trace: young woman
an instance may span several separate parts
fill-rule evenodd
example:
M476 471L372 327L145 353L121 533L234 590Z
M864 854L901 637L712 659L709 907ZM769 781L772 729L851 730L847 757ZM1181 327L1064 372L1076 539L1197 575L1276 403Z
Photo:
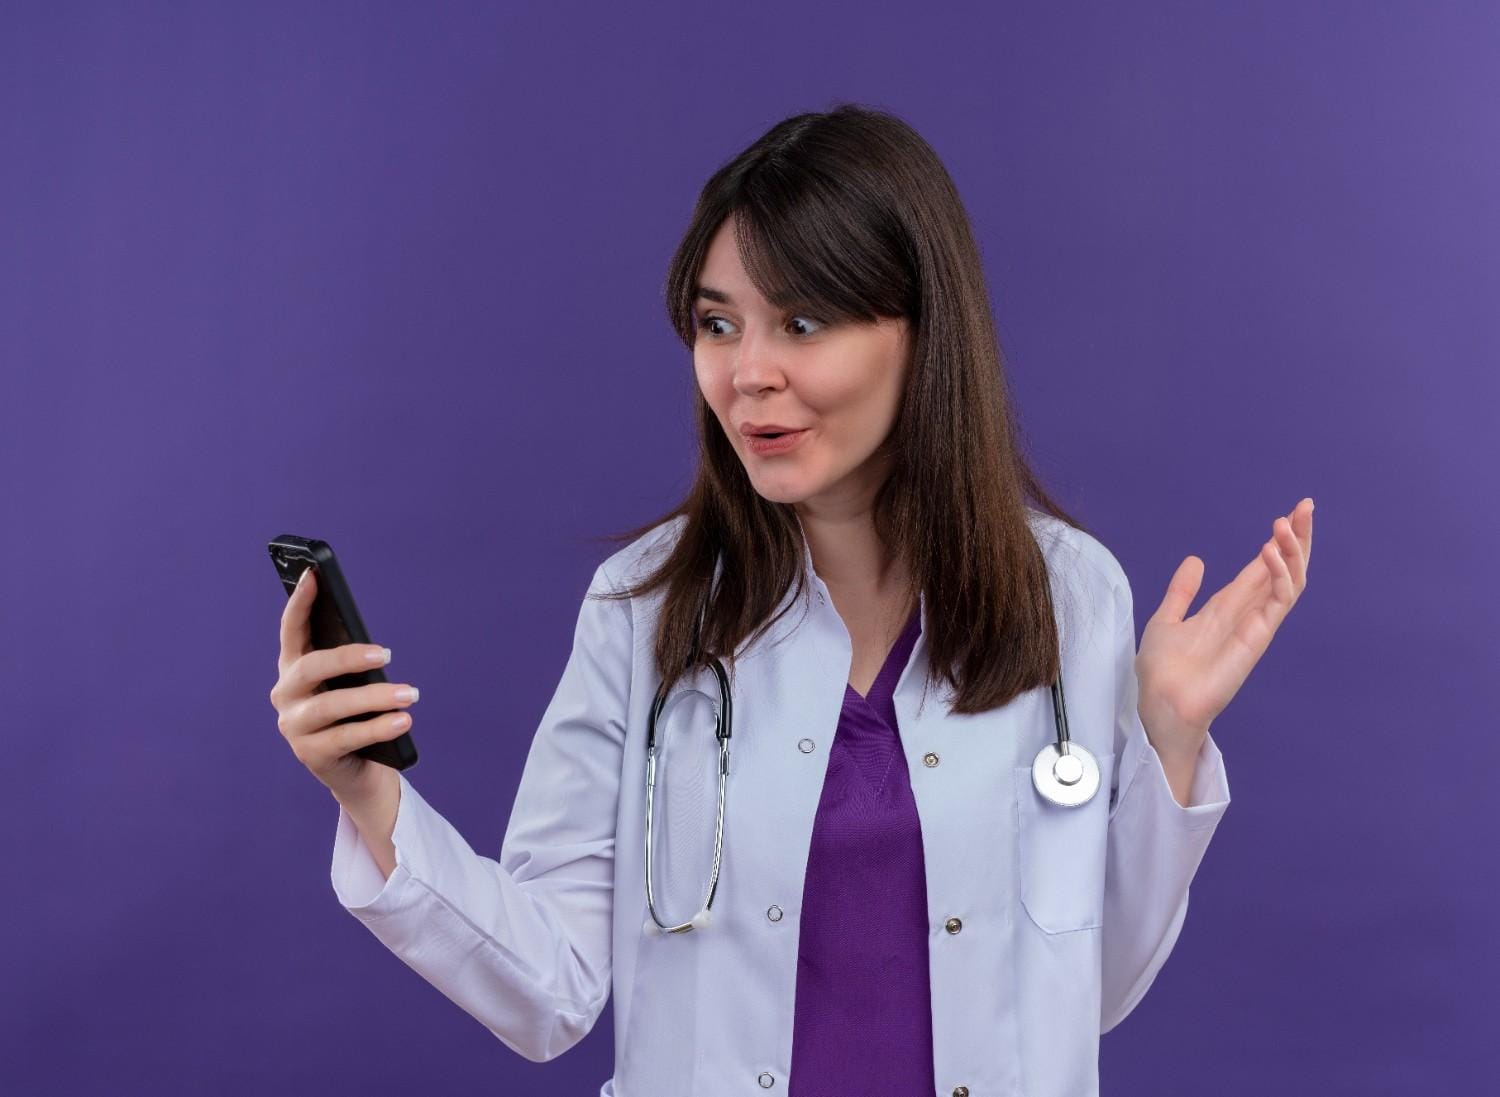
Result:
M1078 1097L1097 1093L1098 1040L1140 1001L1178 938L1194 873L1230 800L1222 758L1209 733L1306 584L1312 503L1303 499L1236 578L1187 618L1204 566L1191 555L1179 566L1136 651L1131 587L1113 555L1046 496L1018 447L977 250L955 186L932 149L906 124L884 112L849 106L784 120L708 180L667 276L668 315L692 355L701 453L696 483L674 511L630 533L594 573L560 682L534 736L498 861L477 854L402 774L350 753L399 734L410 721L332 722L409 703L396 683L320 692L325 679L364 666L368 645L310 651L306 617L317 579L307 579L286 606L276 703L291 748L340 802L331 875L339 901L393 952L527 1060L550 1060L579 1042L614 994L617 1052L601 1097L750 1093Z

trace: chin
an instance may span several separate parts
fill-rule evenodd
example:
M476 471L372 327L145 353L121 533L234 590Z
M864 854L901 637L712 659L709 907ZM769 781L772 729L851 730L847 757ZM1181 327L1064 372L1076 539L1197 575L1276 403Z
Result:
M799 503L808 498L809 493L790 491L785 489L775 490L769 490L756 486L757 494L768 501L789 505Z
M784 504L796 504L804 501L812 496L814 492L802 486L782 483L761 483L751 476L752 487L761 497L769 501Z

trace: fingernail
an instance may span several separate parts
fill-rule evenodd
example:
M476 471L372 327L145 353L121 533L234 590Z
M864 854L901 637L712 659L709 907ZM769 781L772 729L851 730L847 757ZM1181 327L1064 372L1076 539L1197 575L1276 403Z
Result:
M312 569L310 567L304 569L298 580L297 587L300 588L305 586L307 578Z
M366 651L365 656L366 660L371 663L388 664L391 658L391 649L386 647L378 651Z

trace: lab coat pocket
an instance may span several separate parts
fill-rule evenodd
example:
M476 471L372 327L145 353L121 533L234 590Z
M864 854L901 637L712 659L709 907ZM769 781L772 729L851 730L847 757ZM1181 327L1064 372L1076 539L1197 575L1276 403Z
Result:
M1020 898L1032 922L1045 933L1059 933L1097 928L1102 925L1107 847L1109 798L1115 754L1095 754L1100 772L1100 788L1086 804L1070 807L1058 806L1039 794L1033 782L1031 766L1015 767L1013 778L1017 808L1018 859Z

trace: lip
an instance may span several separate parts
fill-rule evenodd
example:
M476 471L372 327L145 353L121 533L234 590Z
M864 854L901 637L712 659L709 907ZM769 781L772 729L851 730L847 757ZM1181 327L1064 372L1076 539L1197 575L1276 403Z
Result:
M772 423L757 423L743 420L739 425L740 434L748 437L754 435L771 432L786 433L794 433L804 428L795 428L787 425Z
M809 430L805 428L797 431L785 433L779 438L770 439L747 435L746 441L750 451L758 456L776 456L790 451L799 445Z

